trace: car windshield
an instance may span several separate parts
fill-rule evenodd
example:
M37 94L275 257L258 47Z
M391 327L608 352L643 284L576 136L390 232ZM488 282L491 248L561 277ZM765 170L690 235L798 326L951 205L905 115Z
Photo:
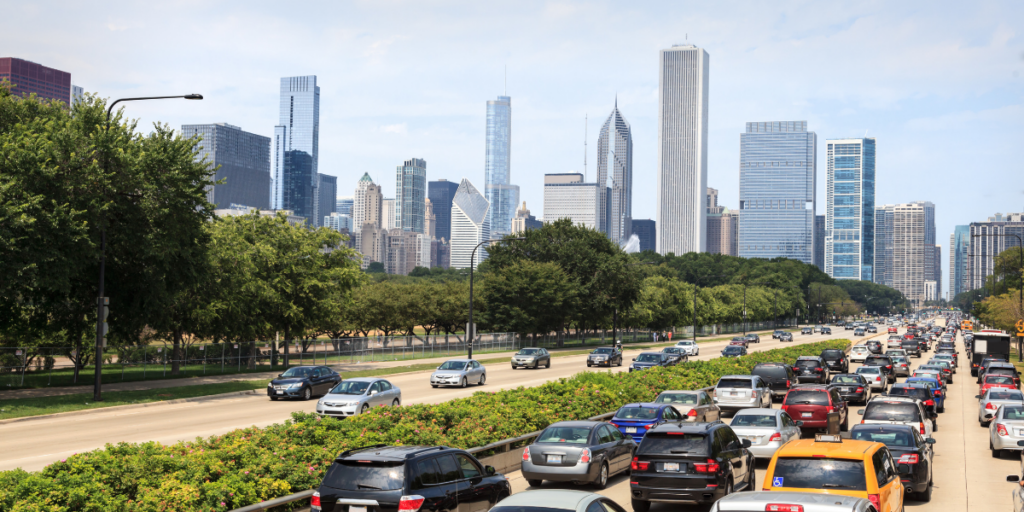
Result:
M678 454L703 455L707 454L707 443L705 434L697 434L685 433L681 435L671 435L655 433L650 433L645 435L638 449L638 454L650 455L651 454Z
M739 413L732 419L731 424L732 427L777 427L777 419L775 415L757 414L747 414Z
M745 341L745 337L735 337L730 341Z
M698 401L698 397L696 393L662 393L657 397L656 402L661 403L669 403L687 405L697 405Z
M829 405L829 397L827 392L819 390L792 390L785 396L784 405Z
M614 350L610 348L599 348L595 350L592 352L595 354L610 354L614 353Z
M591 430L587 427L549 427L543 431L536 441L538 443L587 444Z
M914 423L922 421L921 420L919 407L914 403L898 403L870 402L867 407L863 419L865 420L886 421L907 422Z
M1024 407L1018 406L1003 406L1003 419L1014 420L1024 420Z
M627 406L621 408L616 412L615 417L619 419L642 420L654 420L658 418L658 409L651 407Z
M1014 383L1013 379L1010 377L999 375L991 375L985 377L985 384L998 384L1013 385Z
M726 347L723 353L728 354L742 354L743 350L743 348L739 346L728 346L730 347Z
M866 475L863 461L820 458L778 458L775 463L775 471L770 477L773 487L822 489L827 488L862 491L866 491Z
M719 388L740 388L749 389L753 387L752 385L753 379L733 378L721 378L716 387Z
M525 348L520 350L517 354L518 355L537 355L541 353L541 350L536 348Z
M682 350L681 348L673 347L667 347L662 350L663 353L676 354L681 354Z
M852 439L883 443L889 447L893 447L902 448L915 446L913 436L910 432L905 430L895 431L889 430L879 431L871 429L858 430L855 428L851 435Z
M461 370L465 368L467 363L464 361L446 361L437 369L442 370Z
M280 377L287 378L307 378L311 376L313 372L313 368L303 367L297 367L286 370Z
M861 384L862 379L856 376L848 375L839 375L835 377L830 381L834 384Z
M332 389L329 393L334 394L359 395L364 394L370 384L369 382L357 381L343 381Z
M360 490L399 490L404 487L405 473L404 462L345 461L336 461L330 468L322 481L322 485L334 489L355 491Z
M819 361L815 360L796 360L796 366L801 367L820 367L821 365Z
M1024 401L1024 393L1017 391L992 390L988 392L988 400L1017 400Z
M636 359L637 362L647 362L656 363L662 361L662 356L659 354L651 354L645 353L639 355Z

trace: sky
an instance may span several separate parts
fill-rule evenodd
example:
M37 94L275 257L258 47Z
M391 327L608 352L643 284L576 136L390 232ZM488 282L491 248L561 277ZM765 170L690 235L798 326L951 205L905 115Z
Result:
M720 205L738 208L739 136L748 121L806 120L818 137L818 214L824 214L826 139L865 136L877 138L876 205L926 200L936 204L938 243L943 246L943 290L948 289L948 244L954 225L984 220L993 214L1024 211L1024 167L1018 154L1024 143L1024 3L1018 1L776 2L577 2L573 1L455 2L344 1L340 2L192 1L20 2L5 7L0 26L0 56L19 57L69 72L73 83L104 98L199 93L207 98L201 102L167 101L127 104L124 111L144 129L159 121L177 129L184 124L224 122L270 137L277 122L280 77L316 74L321 91L319 172L338 176L339 195L350 195L365 171L383 186L385 197L395 196L395 168L410 157L426 159L428 180L466 178L483 189L486 102L506 93L512 99L512 179L534 215L542 216L543 173L583 171L584 139L588 140L588 172L594 179L597 135L615 102L633 129L634 219L656 218L658 51L676 44L696 44L710 55L708 185L720 190Z

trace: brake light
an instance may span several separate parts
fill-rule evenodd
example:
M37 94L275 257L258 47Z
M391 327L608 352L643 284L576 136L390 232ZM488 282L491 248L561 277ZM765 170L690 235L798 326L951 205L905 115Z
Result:
M695 409L691 409L687 414L688 417L696 418L697 417L697 413Z
M870 494L867 496L869 500L875 508L877 510L881 510L880 499L880 495L878 494Z
M415 512L419 510L425 501L425 497L418 495L401 496L398 510L405 511Z
M781 441L781 434L778 432L774 432L768 441L770 442L775 441Z
M924 422L920 422L919 425L920 429L920 433L921 435L925 435L926 434Z
M788 405L783 404L780 408L782 411L787 412L788 412Z
M934 389L934 396L939 396L941 395L941 391L940 389L936 389L935 391Z
M786 386L787 388L791 387L791 381L789 380L786 381Z
M934 400L928 400L924 402L925 405L930 406L934 406Z
M856 390L857 393L860 393L864 391L864 388L862 387L858 387Z
M815 367L814 370L820 372L824 371L823 370L823 368L821 367Z
M720 468L720 464L712 459L707 459L707 463L695 463L694 466L696 473L714 474L719 472Z
M834 412L834 407L830 405L826 407L826 411L827 413L831 413Z
M994 404L990 403L986 403L985 405L985 409L988 410L996 410L997 408Z
M802 505L780 504L771 503L766 505L765 512L804 512L804 509Z
M311 509L315 509L319 510L321 506L320 495L317 490L311 498L310 505Z
M522 454L522 460L525 461L529 461L531 457L530 453L530 449L528 445L524 450Z
M631 470L646 471L649 466L649 462L645 461L639 461L637 457L633 457L631 464Z
M897 463L900 464L916 464L919 462L919 458L918 454L902 454Z
M1009 436L1009 434L1004 424L998 424L996 425L997 429L997 435L1002 436Z
M585 448L582 452L580 457L579 460L580 463L589 463L591 459L591 453L589 449L590 448Z
M649 424L645 425L642 425L642 429L643 428L646 430L648 430L656 426L655 424Z

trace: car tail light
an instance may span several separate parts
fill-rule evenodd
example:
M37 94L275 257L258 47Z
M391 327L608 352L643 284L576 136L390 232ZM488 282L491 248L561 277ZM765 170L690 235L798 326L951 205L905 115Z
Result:
M834 407L830 405L826 407L826 413L831 413L835 411Z
M986 403L985 405L985 409L988 410L996 410L997 408L998 407L991 403Z
M695 463L694 466L696 472L699 473L714 474L719 472L720 468L720 464L712 459L707 459L707 463Z
M922 422L919 423L920 433L922 435L926 435L925 424Z
M646 430L648 430L655 427L656 425L652 423L653 424L641 425L643 426L640 426Z
M631 464L631 470L646 471L649 466L649 462L645 461L639 461L637 457L633 457Z
M585 448L582 452L580 457L579 460L580 463L589 463L591 460L591 453L589 449L590 448Z
M697 412L695 409L691 409L687 414L688 417L696 418L697 416Z
M924 404L928 406L934 406L934 400L926 400L928 401L924 401Z
M996 425L997 431L997 435L1002 436L1009 436L1009 434L1004 424L998 424Z
M941 396L941 389L938 389L934 390L934 395L937 396Z
M768 441L770 442L775 441L781 441L781 434L778 432L774 432Z
M788 405L783 404L782 406L781 404L780 410L785 411L783 412L788 412Z
M791 381L789 380L786 381L786 386L787 388L791 387Z
M916 464L919 462L919 458L918 454L904 454L900 456L900 457L897 463L900 464Z
M401 496L398 510L415 512L419 510L425 501L425 497L418 495Z
M530 453L530 449L528 445L524 450L522 454L522 461L529 461L531 457Z
M822 372L823 370L823 368L821 367L815 367L814 370L818 372Z
M877 510L881 510L880 499L880 495L878 494L869 494L867 497L868 499L872 504L875 508Z
M320 495L317 490L311 498L310 505L311 509L319 510L321 506Z
M857 393L860 393L864 391L864 388L862 387L858 387L856 390Z
M802 505L788 504L782 504L768 503L765 508L765 512L804 512L804 509Z

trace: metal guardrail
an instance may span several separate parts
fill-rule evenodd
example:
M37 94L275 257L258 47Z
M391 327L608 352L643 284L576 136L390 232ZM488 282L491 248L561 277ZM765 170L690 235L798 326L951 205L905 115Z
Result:
M262 512L280 506L310 498L316 490L312 489L236 509L228 512ZM511 445L537 437L544 429L512 438L504 439L486 445L465 450L467 452L474 455L478 453L495 450L506 453ZM588 418L589 421L598 421L613 417L616 411L610 412ZM714 390L714 386L700 388L699 391L707 391Z

